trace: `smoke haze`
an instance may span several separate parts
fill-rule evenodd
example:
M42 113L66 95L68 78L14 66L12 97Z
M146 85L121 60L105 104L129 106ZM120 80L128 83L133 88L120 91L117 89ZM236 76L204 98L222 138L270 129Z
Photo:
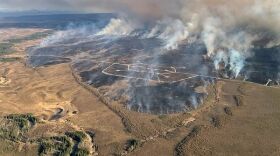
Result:
M47 1L39 0L35 2L26 0L24 2L20 0L0 0L0 3L3 8L18 9L37 9L78 11L83 12L114 12L118 14L119 18L114 19L105 27L97 33L91 31L88 32L100 36L137 36L143 38L157 38L163 40L164 44L161 49L170 50L175 50L183 42L192 40L193 38L198 39L203 41L207 49L207 56L213 60L217 68L220 62L224 62L225 66L229 65L236 78L244 66L246 57L251 56L251 49L258 46L271 47L279 45L280 37L280 27L278 26L280 22L280 0L238 0L234 1L222 0L143 0L139 1L131 0L83 0L79 1L73 0L53 0ZM67 32L67 34L75 34L75 32ZM58 34L60 39L64 34ZM71 31L80 31L78 28Z

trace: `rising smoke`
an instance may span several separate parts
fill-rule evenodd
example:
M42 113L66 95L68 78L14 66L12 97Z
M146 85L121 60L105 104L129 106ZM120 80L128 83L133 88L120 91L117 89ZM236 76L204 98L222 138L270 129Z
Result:
M240 0L236 1L216 0L181 0L169 1L145 0L134 4L128 0L121 3L125 6L129 8L129 11L118 11L122 14L126 14L126 19L113 19L108 26L103 29L99 34L114 35L140 35L134 31L144 29L146 32L140 37L149 38L158 38L164 41L163 49L170 50L176 49L181 43L187 40L194 35L201 39L204 43L207 49L207 56L215 62L217 70L219 69L218 63L222 61L228 66L236 78L244 66L246 57L251 56L251 49L260 41L266 40L266 46L271 47L279 44L280 32L280 28L276 26L280 21L280 9L276 6L280 6L280 2L276 0L269 0L265 1L257 0ZM136 17L143 23L147 22L148 26L145 25L133 24L131 18L134 22ZM152 11L145 8L149 6L156 6Z
M177 49L179 45L187 41L194 36L199 40L203 41L207 49L207 57L213 60L217 71L220 68L219 63L223 62L233 73L234 77L237 77L244 66L246 58L251 55L251 49L255 47L260 43L265 47L272 47L280 44L280 27L278 26L280 22L280 0L238 0L234 1L222 0L144 0L140 1L128 0L94 0L92 1L84 0L78 3L72 0L65 0L69 6L75 6L75 10L83 8L87 9L91 6L96 6L102 10L117 12L121 17L112 19L108 25L98 32L92 31L88 31L88 28L83 27L58 33L42 45L62 39L69 36L82 36L92 34L99 36L112 36L116 37L131 36L137 36L141 38L157 38L163 40L162 50L172 50Z

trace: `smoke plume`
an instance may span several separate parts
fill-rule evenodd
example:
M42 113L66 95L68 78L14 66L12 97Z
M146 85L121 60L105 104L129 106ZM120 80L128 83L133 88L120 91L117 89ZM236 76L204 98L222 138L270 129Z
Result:
M113 36L117 37L130 36L136 36L142 38L157 38L163 41L162 50L167 51L177 49L179 45L192 39L193 37L198 40L203 41L207 49L207 57L213 60L217 71L221 62L230 68L236 78L244 66L246 58L251 55L251 49L258 46L271 47L276 45L280 45L280 27L278 26L280 22L280 0L238 0L234 1L222 0L146 0L139 1L129 0L95 0L91 1L87 0L78 1L70 0L65 0L66 6L71 6L76 10L94 8L98 8L105 11L115 12L119 14L119 18L112 19L109 24L98 32L88 31L83 26L81 30L72 28L71 32L63 32L57 35L52 41L63 38L68 35L86 34L90 33L97 36ZM5 3L9 5L20 1L13 0ZM56 2L52 0L49 5Z

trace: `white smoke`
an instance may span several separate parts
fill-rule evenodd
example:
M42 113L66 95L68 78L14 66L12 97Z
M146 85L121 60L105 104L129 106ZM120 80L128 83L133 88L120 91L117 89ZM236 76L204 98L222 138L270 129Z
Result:
M183 41L187 39L190 33L189 32L192 28L192 23L190 23L184 24L181 20L177 19L173 20L174 19L163 19L165 20L158 21L155 27L153 27L149 33L143 36L147 38L151 38L155 37L164 40L165 42L164 48L168 50L170 50L177 49L178 45Z
M166 51L176 49L182 43L189 39L191 36L196 35L198 39L203 41L207 49L207 56L213 60L217 70L219 61L223 61L230 66L230 69L237 77L244 66L246 58L251 55L250 49L253 47L255 41L263 40L262 31L267 32L274 35L265 46L272 47L279 44L280 38L280 28L279 30L280 17L279 0L238 0L234 1L218 0L199 0L195 1L187 0L176 0L172 1L166 0L154 0L132 1L128 0L118 1L110 1L97 3L106 8L108 3L113 2L109 8L125 16L121 18L115 18L110 21L108 25L98 32L87 32L83 30L79 31L67 31L59 32L42 43L42 46L70 36L78 36L84 32L97 36L115 36L119 37L128 36L136 36L144 38L157 38L162 40L164 44L162 48ZM144 30L145 34L137 33L138 30ZM149 23L147 28L145 23ZM92 4L88 1L87 5Z
M210 18L204 23L203 27L202 36L202 38L207 48L207 55L210 56L214 54L215 52L217 42L219 42L219 38L224 38L224 32L223 32L218 28L219 26L219 20L215 18Z
M123 19L114 19L116 18L112 19L111 20L108 25L95 35L100 35L105 36L103 35L116 36L125 36L129 35L136 29L136 25L133 23L127 20Z
M71 39L77 38L79 37L85 39L83 40L87 40L91 37L97 32L98 32L98 29L95 24L81 25L69 24L65 30L61 30L56 32L53 34L47 37L40 43L40 47L45 47L55 43L59 43L59 42Z
M206 45L208 57L212 58L216 69L219 71L220 63L224 63L226 66L230 65L230 72L231 70L236 78L244 66L246 58L251 55L251 51L250 51L253 47L253 42L260 38L256 35L252 35L249 33L242 30L233 30L226 27L222 24L220 19L216 18L209 18L204 22L202 34L202 39Z
M198 108L199 104L197 97L198 96L194 94L190 96L189 99L190 102L192 106L196 109Z

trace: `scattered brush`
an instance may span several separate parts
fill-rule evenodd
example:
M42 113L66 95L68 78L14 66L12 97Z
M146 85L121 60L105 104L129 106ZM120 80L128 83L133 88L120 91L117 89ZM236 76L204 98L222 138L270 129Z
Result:
M44 155L49 155L62 156L66 156L70 155L72 148L72 143L70 139L68 137L64 136L55 136L55 137L40 139L39 140L39 155L43 156Z
M37 123L38 119L31 114L13 114L5 116L0 124L0 138L15 141L22 141L26 138L24 138L24 134L27 132Z
M227 115L232 116L233 114L232 109L229 107L225 107L224 110Z
M51 31L45 31L41 32L37 32L33 34L19 38L16 38L7 40L7 42L14 44L20 43L25 41L34 40L35 40L47 37L48 36L53 32Z
M182 141L178 143L175 149L175 155L177 156L181 156L185 155L184 148L192 138L196 137L201 131L202 129L202 127L198 125L199 126L195 126L192 130Z
M141 142L138 140L134 139L130 139L126 142L125 149L126 151L131 152L141 145Z
M76 131L72 132L66 132L65 135L69 137L78 142L82 142L86 137L86 134L84 132L80 131Z
M214 116L216 117L212 117L212 122L214 126L214 127L218 128L222 127L222 120L220 116Z

